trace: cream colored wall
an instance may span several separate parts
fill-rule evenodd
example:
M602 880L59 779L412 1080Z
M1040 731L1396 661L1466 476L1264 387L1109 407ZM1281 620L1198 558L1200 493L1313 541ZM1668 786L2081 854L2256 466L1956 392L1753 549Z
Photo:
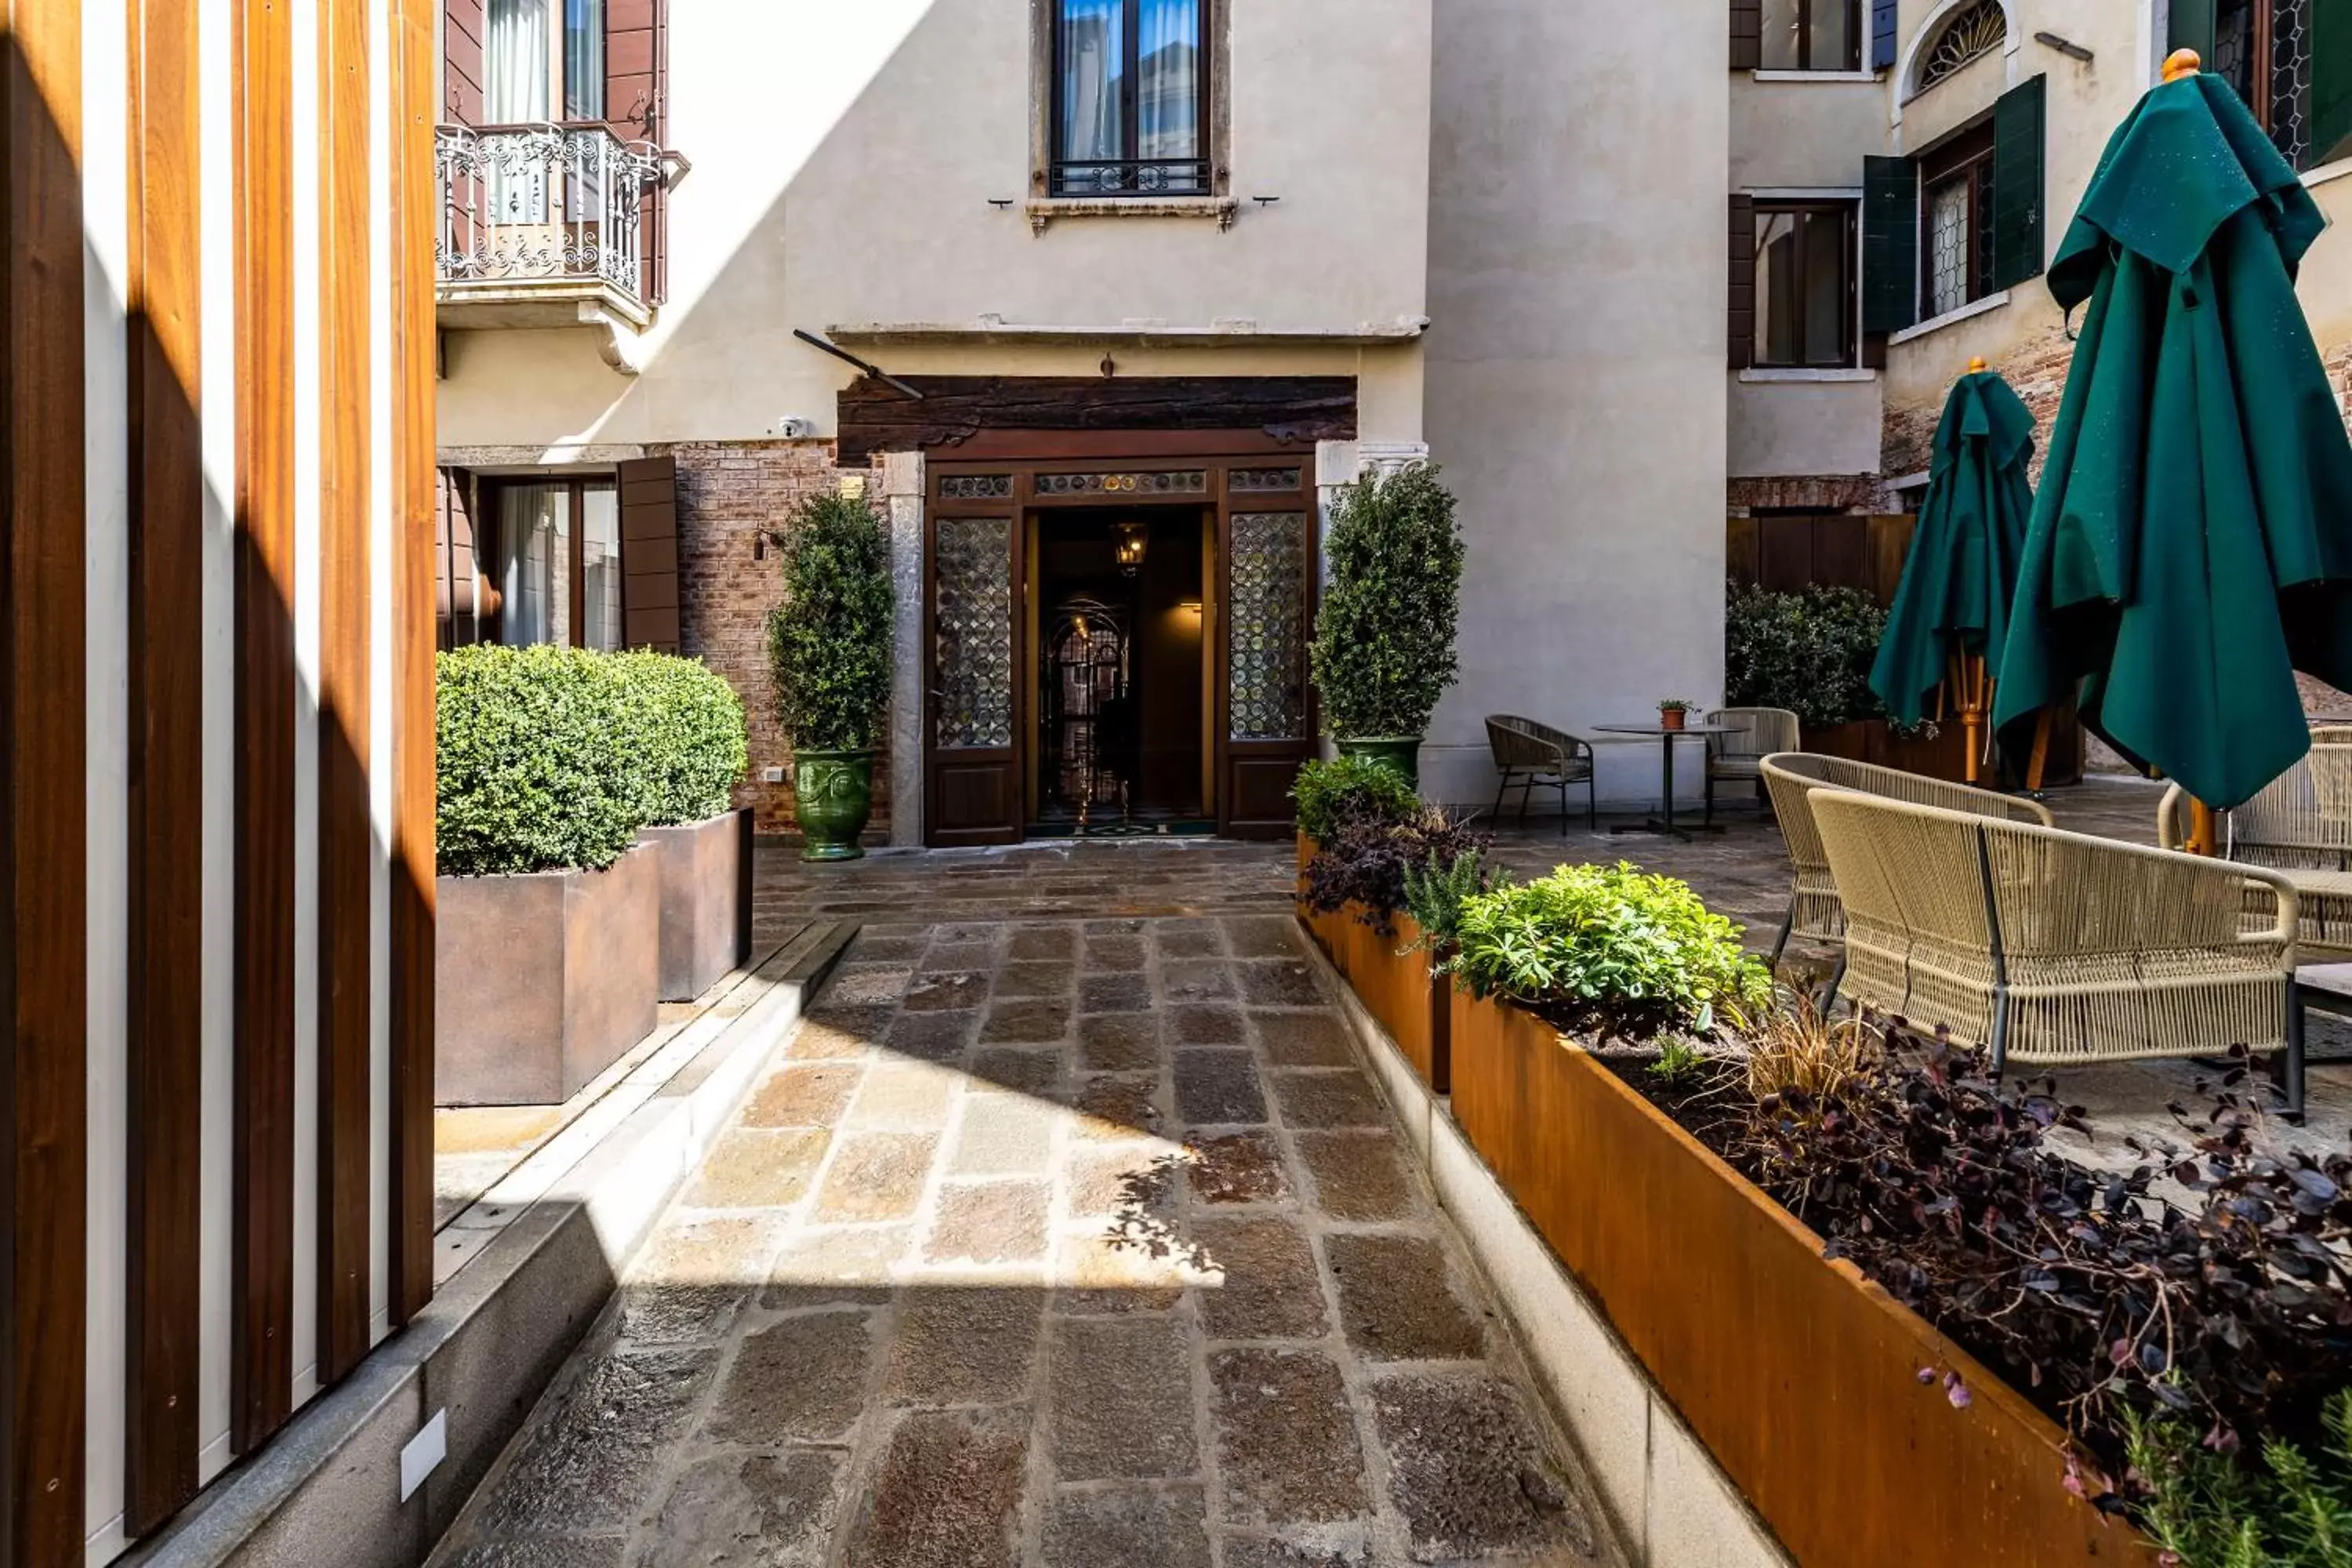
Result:
M589 331L453 333L440 401L441 440L454 446L758 438L791 416L832 432L835 392L856 374L793 339L792 331L869 321L1108 327L1142 321L1200 327L1239 317L1264 331L1345 331L1427 314L1430 0L1299 0L1232 6L1230 189L1242 205L1230 233L1206 218L1063 218L1036 237L1019 205L1031 193L1031 11L1024 0L771 0L770 4L674 5L670 22L670 141L694 165L671 195L669 298L650 331L628 352L644 368L634 379L606 370ZM1124 374L1366 373L1366 439L1417 440L1421 398L1418 350L1112 351ZM1104 349L877 347L858 351L897 374L1095 374Z
M1878 472L1883 419L1883 389L1878 378L1827 382L1758 379L1754 374L1733 373L1728 376L1729 422L1728 475L1733 479L1862 475Z
M1741 72L1731 76L1730 189L1739 192L1765 188L1859 188L1864 157L1887 153L1891 137L1886 89L1880 80L1840 79L1791 81Z
M1436 798L1462 802L1492 798L1481 715L1510 710L1566 726L1649 718L1661 697L1717 698L1721 689L1726 427L1723 328L1727 277L1724 218L1730 134L1726 25L1718 0L1651 0L1632 29L1616 0L1448 0L1436 36L1430 278L1433 331L1426 348L1429 440L1458 494L1468 543L1460 686L1439 709L1423 761L1424 785ZM1656 796L1658 747L1605 747L1600 792L1605 800Z

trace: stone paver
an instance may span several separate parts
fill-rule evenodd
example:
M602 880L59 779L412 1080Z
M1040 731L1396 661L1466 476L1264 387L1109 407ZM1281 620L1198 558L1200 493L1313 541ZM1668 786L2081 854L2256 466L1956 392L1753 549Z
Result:
M826 877L762 860L762 883L871 922L635 1265L619 1293L453 1531L439 1562L467 1566L744 1564L836 1568L1373 1568L1435 1561L1546 1567L1597 1562L1571 1470L1390 1121L1285 911L1288 848L1219 845L878 858Z

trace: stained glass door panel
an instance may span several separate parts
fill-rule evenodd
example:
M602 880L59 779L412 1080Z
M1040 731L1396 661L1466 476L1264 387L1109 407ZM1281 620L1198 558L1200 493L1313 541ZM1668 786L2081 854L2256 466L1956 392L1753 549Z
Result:
M1013 519L949 516L933 519L930 550L926 766L927 841L937 847L1017 843L1021 837L1018 700L1020 609L1019 531Z
M1222 831L1234 837L1285 837L1295 829L1295 807L1289 795L1298 768L1314 754L1314 717L1306 656L1314 612L1316 529L1312 512L1227 512L1220 554L1224 564L1223 642L1224 671L1220 749L1223 755L1223 788L1220 793Z

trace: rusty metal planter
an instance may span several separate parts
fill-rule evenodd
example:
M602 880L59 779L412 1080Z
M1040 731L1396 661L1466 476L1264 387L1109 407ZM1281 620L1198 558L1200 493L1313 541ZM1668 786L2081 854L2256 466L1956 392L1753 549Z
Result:
M1342 970L1353 989L1432 1092L1442 1097L1450 1093L1451 984L1429 973L1430 954L1415 947L1423 932L1412 917L1401 911L1393 917L1394 934L1383 937L1360 919L1360 906L1349 905L1342 913L1347 960Z
M1847 1262L1825 1259L1822 1239L1587 1054L1528 1013L1457 994L1452 1002L1453 1115L1469 1141L1752 1506L1803 1568L2062 1568L2147 1563L2152 1556L2136 1531L2102 1517L2064 1489L2064 1436L2053 1423ZM1939 1384L1945 1371L1958 1373L1973 1399L1956 1409Z
M435 1085L437 1105L560 1105L653 1030L657 1021L660 891L656 851L639 844L606 871L439 879L436 940Z
M1320 847L1302 833L1297 836L1297 914L1311 937L1342 976L1348 975L1349 942L1346 935L1350 918L1346 911L1327 914L1315 910L1305 897L1307 868Z
M640 840L653 849L658 866L660 937L658 997L664 1002L692 1002L749 956L751 931L751 812L740 809L693 824L641 829Z

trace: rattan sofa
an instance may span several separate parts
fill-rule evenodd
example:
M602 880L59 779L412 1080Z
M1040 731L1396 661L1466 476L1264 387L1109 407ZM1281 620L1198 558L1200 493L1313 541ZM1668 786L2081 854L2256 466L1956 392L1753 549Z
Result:
M1591 744L1580 737L1516 715L1490 715L1485 720L1493 761L1501 778L1492 815L1499 816L1507 793L1515 785L1522 790L1517 820L1525 821L1533 788L1557 789L1559 795L1561 835L1567 834L1569 785L1580 783L1586 787L1588 826L1598 826L1594 754Z
M1979 816L2049 826L2053 820L2047 808L2036 802L1855 761L1803 752L1784 752L1764 757L1759 764L1791 861L1792 889L1789 910L1769 958L1777 965L1792 934L1832 944L1843 939L1844 928L1839 894L1808 805L1812 792L1826 787L1937 806Z
M1724 708L1706 714L1707 724L1724 726L1728 732L1709 735L1706 790L1706 816L1712 820L1718 781L1749 784L1762 797L1761 762L1769 755L1798 751L1801 744L1801 721L1796 712L1774 708Z
M1845 910L1845 996L1860 1005L1989 1050L1996 1076L2011 1063L2053 1065L2217 1055L2242 1046L2257 1053L2284 1052L2288 1112L2300 1114L2304 1101L2303 1008L2294 980L2299 899L2291 881L2277 871L1843 791L1819 791L1809 803Z
M2302 920L2299 939L2305 960L2352 961L2352 731L2315 730L2315 738L2342 734L2346 740L2315 744L2311 752L2248 803L2221 816L2221 854L2229 861L2278 870L2294 882L2301 898ZM2166 792L2158 809L2158 842L2168 848L2179 850L2188 840L2191 802L2177 784Z

